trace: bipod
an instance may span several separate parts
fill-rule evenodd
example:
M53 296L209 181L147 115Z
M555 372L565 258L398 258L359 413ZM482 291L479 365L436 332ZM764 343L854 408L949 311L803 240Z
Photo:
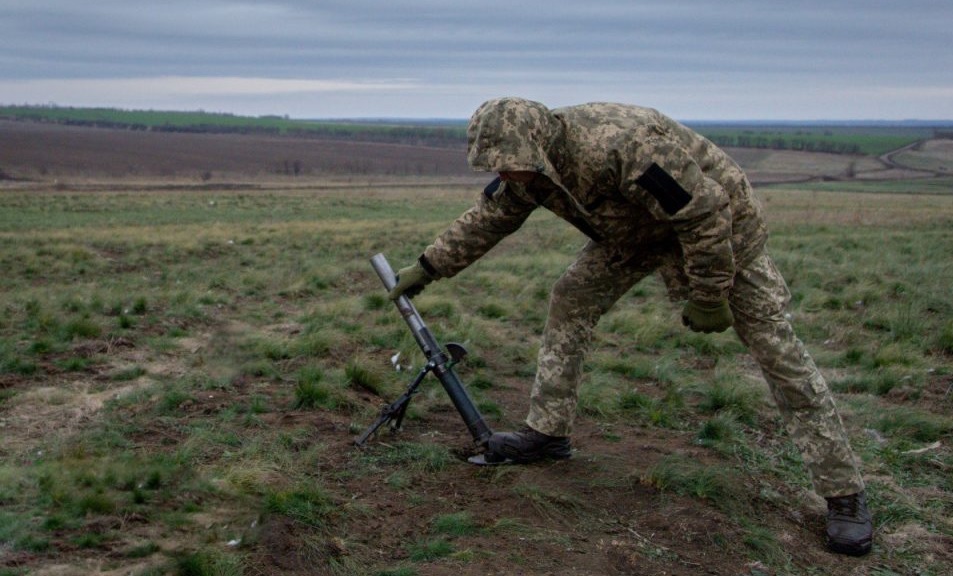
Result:
M393 432L399 431L408 406L411 399L418 391L419 386L426 376L439 366L444 365L449 369L464 359L468 353L463 345L456 343L448 343L446 347L451 360L446 362L446 356L441 353L440 357L428 361L411 383L407 387L404 393L393 402L382 407L379 417L354 442L356 446L361 447L381 427L388 423Z

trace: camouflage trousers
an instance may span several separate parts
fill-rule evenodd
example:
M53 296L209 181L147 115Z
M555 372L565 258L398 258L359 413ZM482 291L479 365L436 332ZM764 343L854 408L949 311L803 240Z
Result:
M767 253L763 252L737 271L729 301L735 319L734 330L759 365L788 430L811 474L816 492L825 497L849 495L865 489L859 467L827 384L783 313L791 297L785 282ZM549 313L538 358L537 372L531 395L529 412L526 422L530 427L549 435L568 436L572 431L584 359L591 344L593 330L599 320L624 293L663 264L666 256L660 255L622 264L614 263L608 251L591 242L554 285L551 295Z

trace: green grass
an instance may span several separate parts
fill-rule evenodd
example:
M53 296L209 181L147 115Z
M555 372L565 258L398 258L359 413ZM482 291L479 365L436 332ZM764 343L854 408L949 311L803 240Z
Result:
M664 459L645 474L643 481L661 491L690 496L710 501L717 507L733 511L739 506L743 506L748 496L744 480L735 471L724 466L713 466L706 463L692 461L680 456L672 456Z
M334 509L332 499L319 488L314 486L305 486L295 489L270 492L265 496L265 508L270 513L285 516L305 526L320 527L325 525L325 518Z
M427 562L450 556L454 551L453 545L448 541L442 538L431 538L418 541L409 547L408 553L411 560L417 562Z
M388 450L370 452L362 458L371 465L394 465L411 472L437 472L445 469L456 460L446 447L427 443L401 442L391 446Z
M325 373L317 366L304 366L299 370L295 392L294 408L327 408L332 409L337 407L339 401L336 392L326 383L322 382Z
M240 576L246 573L240 558L228 555L216 550L202 550L180 557L175 563L175 573L179 576Z
M432 531L437 534L440 534L452 537L466 536L475 534L478 530L471 513L467 512L456 513L440 515L433 520Z
M424 365L422 355L367 262L383 251L395 268L410 262L480 191L467 189L364 193L358 185L340 192L308 191L141 193L2 190L0 199L0 414L0 548L45 563L80 550L119 562L148 559L155 573L267 574L272 555L284 545L289 558L324 558L340 573L415 574L491 561L515 573L524 542L595 554L599 538L625 538L635 510L672 503L720 515L725 530L716 536L782 574L804 558L784 547L767 522L810 513L796 496L809 488L809 479L780 423L758 371L733 334L695 335L683 329L660 281L652 277L631 292L600 322L587 363L577 416L590 432L571 463L474 471L464 463L470 441L440 385L427 377L398 435L382 434L361 451L349 445ZM948 194L915 195L878 183L872 193L773 190L762 192L772 234L768 248L790 285L792 322L832 387L870 482L871 499L884 535L913 524L928 538L949 538L953 426L950 385L953 368L953 306L950 301L953 197ZM471 354L456 370L496 429L520 420L532 380L549 288L585 241L573 229L540 212L468 271L430 286L415 302L438 340L463 342ZM919 542L883 540L877 562L897 573L941 573ZM295 527L285 541L263 536L262 524ZM483 511L487 501L509 519L498 527ZM497 532L520 544L500 549ZM341 537L346 554L326 543ZM400 535L381 540L371 529ZM401 372L389 360L399 351Z
M838 182L825 182L821 181L806 183L773 185L771 189L825 192L845 192L891 194L908 194L945 195L949 194L953 183L953 178L924 178L913 180L886 180Z

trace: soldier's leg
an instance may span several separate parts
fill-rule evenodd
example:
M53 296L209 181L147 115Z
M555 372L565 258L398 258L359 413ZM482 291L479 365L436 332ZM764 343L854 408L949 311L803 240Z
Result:
M572 430L582 373L583 362L591 342L593 329L599 320L626 291L652 271L653 263L646 260L619 265L611 262L608 254L591 242L556 282L550 295L549 312L538 356L537 371L531 395L529 412L526 422L530 428L550 436L569 436Z
M787 427L811 474L816 492L823 497L834 497L855 494L864 490L864 483L829 387L783 313L791 295L782 277L767 254L763 253L755 261L737 272L730 300L735 319L734 328L760 366Z

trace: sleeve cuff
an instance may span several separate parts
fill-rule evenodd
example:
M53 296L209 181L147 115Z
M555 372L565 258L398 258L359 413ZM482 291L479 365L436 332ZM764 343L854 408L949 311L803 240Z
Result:
M418 260L419 263L426 273L433 279L439 278L439 274L436 270L428 260L424 254L421 254Z

